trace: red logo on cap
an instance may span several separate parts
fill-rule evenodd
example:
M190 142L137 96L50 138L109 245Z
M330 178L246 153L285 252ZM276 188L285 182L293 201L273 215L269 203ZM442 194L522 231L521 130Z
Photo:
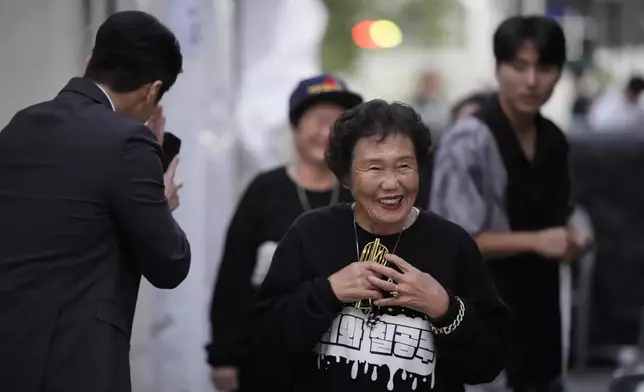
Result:
M336 82L336 80L332 78L328 78L320 84L309 86L307 89L307 93L310 95L323 93L325 92L342 91L344 90L343 86Z
M324 83L325 86L336 86L337 84L335 80L331 78L328 78Z

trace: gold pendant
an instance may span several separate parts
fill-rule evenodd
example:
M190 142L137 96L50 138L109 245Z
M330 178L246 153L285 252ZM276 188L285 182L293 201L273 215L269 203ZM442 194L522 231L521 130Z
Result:
M387 260L385 257L388 253L388 249L381 243L379 237L374 240L366 245L361 253L359 261L363 262L366 261L373 261L386 266L387 264ZM366 310L371 310L373 305L371 299L367 300L360 300L353 306L357 309ZM366 304L363 302L367 302Z

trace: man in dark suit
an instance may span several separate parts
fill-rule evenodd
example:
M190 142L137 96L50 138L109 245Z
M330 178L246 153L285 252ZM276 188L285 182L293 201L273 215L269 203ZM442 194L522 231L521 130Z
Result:
M155 18L142 12L130 11L114 14L100 27L84 78L73 78L53 100L32 106L17 113L0 135L0 390L22 392L125 392L130 390L129 342L141 274L158 288L172 289L187 277L190 263L190 247L185 235L173 218L168 201L174 198L178 186L172 181L176 160L164 180L160 142L163 130L154 132L143 124L157 111L158 101L173 84L182 68L182 56L174 35Z

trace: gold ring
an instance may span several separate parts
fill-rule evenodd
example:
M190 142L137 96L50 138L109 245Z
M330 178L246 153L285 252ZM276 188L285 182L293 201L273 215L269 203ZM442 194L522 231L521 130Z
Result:
M394 291L391 293L393 297L398 298L400 294L399 294L398 290L398 286L396 283L395 291Z

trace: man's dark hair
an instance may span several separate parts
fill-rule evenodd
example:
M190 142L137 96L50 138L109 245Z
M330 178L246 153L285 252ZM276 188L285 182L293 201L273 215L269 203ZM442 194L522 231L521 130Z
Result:
M637 96L643 92L644 92L644 78L640 76L632 76L629 80L627 86L627 90L633 94L633 95Z
M539 57L539 64L544 65L554 66L562 68L566 60L566 41L564 33L558 22L551 18L544 16L513 16L502 22L497 29L494 35L493 42L494 54L496 59L497 65L514 60L520 47L527 41L534 43L537 49Z
M157 98L159 101L175 82L178 75L182 69L182 56L179 44L173 33L154 16L140 11L123 11L111 15L100 27L96 35L95 45L84 76L106 86L111 90L118 93L131 92L146 84L159 80L163 82Z
M389 103L383 100L376 99L361 104L343 113L335 122L330 135L328 148L325 155L325 159L328 166L340 181L346 180L351 170L354 156L354 149L359 140L365 138L376 137L381 141L391 136L400 134L409 137L414 147L416 157L419 167L424 167L427 163L431 140L429 128L423 123L420 115L410 106L399 102Z

